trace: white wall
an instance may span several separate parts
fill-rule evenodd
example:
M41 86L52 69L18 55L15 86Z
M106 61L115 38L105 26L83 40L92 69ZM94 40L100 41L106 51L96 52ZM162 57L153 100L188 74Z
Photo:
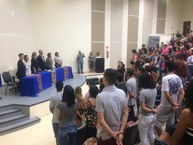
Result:
M32 14L33 27L34 45L35 50L43 49L45 56L48 52L52 53L54 58L54 52L58 51L63 60L64 65L70 65L73 67L73 71L77 72L76 61L76 57L80 49L85 55L85 61L84 70L88 72L88 56L91 49L91 1L89 0L49 0L31 0L30 2Z
M167 0L166 11L166 16L165 31L165 35L172 35L172 34L177 32L179 30L181 33L182 31L182 30L180 26L181 26L182 13L182 7L184 7L184 1L187 1L185 0Z
M17 67L18 55L21 52L32 55L31 54L31 53L33 49L33 44L32 29L30 16L29 7L29 1L23 0L0 0L0 50L1 54L0 61L1 62L0 67L0 72L7 71L8 69L12 69Z
M193 29L193 14L192 16L193 12L193 7L192 9L193 4L193 0L183 0L182 15L181 27L181 31L183 31L183 22L186 21L191 21L191 29Z

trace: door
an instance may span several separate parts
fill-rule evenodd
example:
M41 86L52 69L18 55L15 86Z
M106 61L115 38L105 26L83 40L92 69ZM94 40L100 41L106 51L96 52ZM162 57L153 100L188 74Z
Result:
M185 36L190 30L191 25L191 21L184 21L183 28L183 35Z

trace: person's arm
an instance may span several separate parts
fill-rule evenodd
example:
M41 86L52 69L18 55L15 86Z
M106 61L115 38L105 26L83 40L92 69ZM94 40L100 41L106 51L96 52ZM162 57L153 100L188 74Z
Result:
M139 97L140 105L142 110L148 113L156 113L159 111L156 109L147 107L145 103L145 97L144 96L146 95L143 94L143 90L139 93Z
M179 143L183 136L188 126L188 125L187 121L190 116L189 111L189 109L184 109L181 114L179 120L179 124L178 122L177 127L173 135L172 136L170 143L170 145L175 145Z
M176 107L178 105L176 104L175 104L173 99L169 92L168 91L164 91L164 94L167 99L171 105L171 106Z
M132 98L136 99L137 98L133 96L130 90L128 90L128 95L126 96L130 96L128 97Z
M57 120L59 120L60 122L61 118L61 112L57 107L56 109L56 116Z
M123 134L127 123L128 115L128 110L129 112L127 105L126 105L123 111L122 117L121 120L121 124L119 132L117 136L117 141L116 141L118 145L122 145L122 141L124 136L124 134Z
M49 109L52 114L54 110L54 101L52 97L50 100Z
M114 138L117 139L117 133L112 130L106 122L104 118L104 113L102 112L97 112L98 118L99 123L102 128L110 135Z
M142 110L146 111L144 112L153 113L157 113L159 111L157 109L151 108L146 107L145 102L143 100L140 105L141 105Z

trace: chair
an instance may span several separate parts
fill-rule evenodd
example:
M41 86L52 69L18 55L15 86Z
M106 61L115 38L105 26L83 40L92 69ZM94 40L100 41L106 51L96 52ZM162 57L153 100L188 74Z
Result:
M13 80L9 72L3 72L2 75L3 79L6 84L5 96L7 92L7 88L10 87L12 88L10 89L15 91L15 95L16 94L18 82L13 81Z

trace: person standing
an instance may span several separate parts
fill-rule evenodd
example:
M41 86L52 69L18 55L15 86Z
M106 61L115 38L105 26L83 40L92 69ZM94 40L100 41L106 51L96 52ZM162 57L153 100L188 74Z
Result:
M56 88L57 92L56 95L52 96L50 100L49 108L51 113L53 114L52 125L54 133L56 140L56 144L59 145L60 145L59 142L58 131L59 125L59 121L56 116L56 109L58 105L61 101L62 99L62 95L63 83L62 81L58 81L57 83L56 81Z
M77 57L78 70L78 74L83 73L83 68L84 60L83 60L85 56L81 51L79 51Z
M66 85L64 88L63 93L62 100L57 107L56 112L57 120L59 120L59 125L58 134L60 142L60 145L76 145L77 130L77 126L75 118L76 118L76 115L78 104L75 98L74 91L74 90L71 85Z
M53 66L53 62L51 53L49 53L47 54L46 63L46 70L51 70Z
M127 71L127 75L128 81L127 79L126 85L128 93L129 98L128 102L128 106L130 110L128 120L130 121L134 121L135 119L134 107L135 105L137 94L137 82L135 77L134 76L134 71L130 68L128 68Z
M29 62L29 58L28 55L24 55L24 63L26 67L26 75L30 75L31 73L31 66Z
M122 145L123 135L124 130L126 126L128 114L127 99L125 93L121 90L115 87L116 75L116 70L110 68L105 70L103 79L105 87L102 92L97 95L96 102L96 109L99 123L99 127L97 129L97 145Z
M54 60L56 69L57 68L62 66L62 59L60 57L58 52L55 52L55 57Z
M21 84L22 78L26 76L26 67L24 63L24 55L25 54L21 53L17 56L19 56L19 59L17 63L17 70L16 75L19 80L19 92L21 92Z
M161 101L159 109L155 123L155 127L158 135L159 137L162 133L161 127L166 123L166 129L167 129L173 125L175 124L175 114L176 112L179 108L183 100L184 96L184 91L181 79L175 73L174 75L175 64L173 61L169 60L165 62L165 69L167 74L166 76L162 78L162 86Z
M149 141L150 145L154 145L155 136L154 134L154 130L155 114L157 111L154 107L155 102L157 94L157 90L156 90L154 81L151 75L146 73L144 74L142 74L139 78L139 83L142 88L143 88L140 92L139 94L139 98L140 104L138 122L139 128L140 141L140 145L147 145Z
M43 55L43 51L41 50L39 50L39 56L35 59L37 59L38 65L41 70L41 71L45 71L46 67L46 63L45 59Z
M89 67L91 71L93 71L94 63L94 57L92 53L93 52L90 52L88 60L89 64Z
M32 53L31 62L31 70L32 74L39 72L38 71L38 63L36 59L37 57L37 53L35 52Z

